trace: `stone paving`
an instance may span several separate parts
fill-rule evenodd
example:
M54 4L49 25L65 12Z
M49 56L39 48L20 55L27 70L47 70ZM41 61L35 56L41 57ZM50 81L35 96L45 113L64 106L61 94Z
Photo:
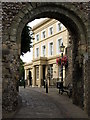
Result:
M22 104L20 108L18 109L16 113L13 117L14 118L88 118L87 114L85 114L85 112L76 106L72 104L72 99L70 98L65 94L61 95L58 93L58 89L56 88L49 88L49 92L47 94L44 88L38 88L26 87L25 89L22 87L20 87L20 95L22 98Z

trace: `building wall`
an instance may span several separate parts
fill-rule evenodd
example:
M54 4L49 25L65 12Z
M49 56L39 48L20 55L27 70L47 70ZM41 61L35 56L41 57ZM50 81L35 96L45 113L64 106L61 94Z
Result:
M33 31L34 33L34 37L35 39L35 35L38 34L39 34L40 38L40 40L36 42L36 40L34 40L33 47L34 45L33 50L33 59L35 59L35 48L39 47L39 58L41 55L41 47L42 45L46 45L46 57L49 57L48 54L49 49L48 44L49 42L53 41L54 47L54 51L53 56L58 55L57 52L57 48L56 50L57 46L57 39L62 38L63 38L63 43L66 48L68 44L68 32L64 25L63 26L61 31L57 32L57 25L58 21L54 19L51 19L45 23L42 23L44 24L40 26L40 29L39 27L35 29L34 27ZM48 35L48 30L50 26L53 26L54 30L53 28L53 35L48 36L50 35ZM45 39L41 39L41 34L44 29L46 32L46 38Z
M30 65L36 66L35 69L35 71L37 74L36 70L37 65L39 67L41 63L42 65L41 73L42 75L43 73L43 65L47 65L45 66L49 67L47 66L52 64L53 66L53 79L48 80L51 82L47 82L50 84L48 85L56 85L56 81L61 79L60 78L58 71L59 73L59 69L60 65L59 67L56 63L56 58L62 55L60 54L62 53L58 52L58 39L62 38L63 44L65 47L65 49L68 45L68 31L65 26L61 23L61 29L59 32L57 28L58 27L58 23L60 23L60 22L54 19L49 19L49 18L45 20L39 24L35 26L34 26L33 30L34 34L33 38L34 36L35 40L33 42L33 59L32 63L29 64L31 65L26 64L27 67L28 65L30 69L31 66ZM43 75L44 76L43 74L41 78L42 79L41 81L41 85L40 84L40 77L38 80L37 77L35 74L35 85L40 86L44 85L42 84L43 82L44 77L43 79ZM49 44L51 42L53 42L53 54L51 55L49 55L49 49L50 51ZM42 56L42 46L45 45L46 47L46 52L45 57ZM49 28L52 27L53 27L53 34L51 35L49 35ZM65 84L65 69L63 69L63 76L64 86ZM45 38L42 39L42 33L45 29L46 34ZM36 48L39 48L39 55L37 58L36 55ZM40 57L44 58L46 57L47 58L47 62L43 62L43 60L40 60ZM36 40L36 35L39 34L39 39L38 41ZM65 55L65 51L64 49L64 53ZM46 72L45 73L47 76ZM40 68L38 69L40 70ZM39 72L40 75L40 71Z
M33 74L33 67L31 62L31 64L29 63L30 64L26 64L24 65L25 75L26 85L30 85L29 75L29 71L31 71L31 78ZM32 84L32 83L31 82L31 84Z

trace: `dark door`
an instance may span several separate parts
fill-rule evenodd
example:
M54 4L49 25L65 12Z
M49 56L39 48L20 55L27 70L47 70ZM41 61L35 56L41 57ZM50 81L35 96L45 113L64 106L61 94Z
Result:
M30 85L32 85L32 80L31 71L29 71L29 75Z

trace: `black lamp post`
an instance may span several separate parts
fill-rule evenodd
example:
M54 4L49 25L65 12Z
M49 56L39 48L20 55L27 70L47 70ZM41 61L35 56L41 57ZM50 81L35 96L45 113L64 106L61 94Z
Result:
M60 88L61 86L61 90L63 93L63 64L61 64L61 83ZM65 46L64 46L62 42L62 45L60 47L61 56L63 59L63 54Z

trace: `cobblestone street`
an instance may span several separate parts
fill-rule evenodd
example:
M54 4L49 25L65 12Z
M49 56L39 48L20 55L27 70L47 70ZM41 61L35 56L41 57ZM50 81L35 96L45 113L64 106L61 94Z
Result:
M25 89L22 87L20 87L20 95L22 98L22 104L21 106L13 117L16 118L88 118L88 117L81 109L76 106L72 104L72 100L68 98L69 97L65 94L61 95L59 94L57 89L55 88L49 88L49 93L46 93L45 89L43 88L38 88L26 87Z

